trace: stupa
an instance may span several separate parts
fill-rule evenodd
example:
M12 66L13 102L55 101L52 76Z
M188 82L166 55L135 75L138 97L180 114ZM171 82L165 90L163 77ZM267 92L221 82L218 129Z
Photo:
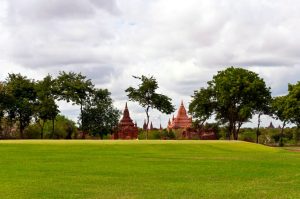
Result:
M123 114L123 116L118 125L118 132L114 134L114 139L137 139L138 134L138 130L137 125L136 123L135 125L130 117L129 111L126 102L125 108Z
M186 110L183 104L183 101L181 101L181 105L180 106L176 117L173 116L172 121L169 120L168 125L168 129L183 129L190 128L192 124L192 118L190 117L188 117Z
M270 122L270 126L269 124L268 128L273 129L274 129L274 126L272 122Z

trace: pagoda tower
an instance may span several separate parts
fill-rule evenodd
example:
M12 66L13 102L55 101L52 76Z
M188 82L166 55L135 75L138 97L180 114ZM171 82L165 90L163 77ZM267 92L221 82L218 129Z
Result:
M144 119L143 130L147 130L148 128L146 123L146 119L145 121Z
M114 139L137 139L138 133L138 131L137 124L134 124L132 119L130 117L129 111L127 105L127 101L125 107L123 114L123 116L118 125L118 132L114 134Z
M151 120L150 129L150 130L154 130L154 128Z
M183 129L191 127L192 123L192 118L190 117L188 117L186 110L183 104L183 101L181 101L181 105L180 106L176 117L174 117L174 114L172 120L168 122L168 129Z

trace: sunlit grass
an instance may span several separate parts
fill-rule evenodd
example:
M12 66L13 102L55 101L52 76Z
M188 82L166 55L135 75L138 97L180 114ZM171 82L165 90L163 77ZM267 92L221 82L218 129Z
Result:
M300 198L300 153L288 151L284 149L268 147L251 143L228 141L156 141L133 140L129 141L111 140L26 140L10 140L8 141L0 141L0 198Z

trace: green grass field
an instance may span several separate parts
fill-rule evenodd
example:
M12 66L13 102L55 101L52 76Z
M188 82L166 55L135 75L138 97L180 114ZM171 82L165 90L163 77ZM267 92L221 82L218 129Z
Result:
M212 141L39 141L35 141L0 141L0 198L88 198L232 198L300 198L300 152L242 142Z

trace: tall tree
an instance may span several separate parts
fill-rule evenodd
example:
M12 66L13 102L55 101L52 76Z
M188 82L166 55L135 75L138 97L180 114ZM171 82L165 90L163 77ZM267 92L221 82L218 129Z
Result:
M15 119L19 122L20 138L24 138L23 134L24 130L29 124L34 113L34 105L36 101L36 92L34 88L35 83L34 80L29 79L25 76L23 76L20 74L9 74L9 76L7 79L7 85L8 93L12 96L10 104L8 111L10 119Z
M290 122L292 117L293 117L293 110L291 106L288 104L290 104L289 99L287 95L283 96L279 96L274 98L272 102L272 112L276 118L277 119L281 120L283 122L282 124L280 136L279 145L282 146L283 146L283 139L284 129L286 125L286 124Z
M80 106L81 122L80 121L81 128L85 128L83 123L84 119L84 115L82 115L84 105L89 98L92 92L93 92L94 86L91 81L92 80L88 79L80 73L69 72L69 73L62 71L57 78L57 93L59 97L57 98L60 100L65 100L68 102L72 101L71 102L75 105L75 104Z
M300 127L300 81L297 82L297 83L293 85L294 84L289 84L288 89L289 93L288 94L288 105L291 112L292 112L291 117L290 119L292 123L296 124L299 129Z
M238 134L242 124L248 121L252 117L256 110L259 110L260 104L265 99L267 95L270 95L270 88L267 88L264 81L255 73L242 68L229 67L225 70L218 72L208 84L208 88L201 88L198 92L196 90L191 103L190 112L195 116L199 118L205 119L214 114L217 120L221 123L228 125L228 140L232 136L236 141L238 138Z
M256 99L255 104L256 102L255 114L257 114L258 118L256 132L256 143L260 142L259 141L260 130L261 118L262 115L272 115L271 105L272 103L272 99L271 95L270 88L266 89L260 89L256 91L261 93L257 95L261 96L260 97ZM259 87L262 88L264 87Z
M167 114L171 114L175 110L173 105L171 103L171 99L165 95L156 93L156 90L159 88L156 80L153 76L149 77L142 75L141 77L133 76L136 79L140 80L142 84L139 84L137 88L130 87L125 90L128 94L129 100L137 102L145 109L147 120L147 128L149 125L149 112L150 108L159 110L161 112ZM148 139L148 130L146 133L146 139Z
M88 132L92 134L93 135L99 134L101 138L102 140L104 135L111 133L116 129L120 115L120 111L115 108L114 108L111 97L110 96L110 92L106 89L95 89L91 97L91 100L86 103L83 108L83 110L81 116L85 125L83 130Z
M10 97L11 97L7 92L7 87L5 83L6 82L0 82L0 131L1 131L0 133L2 133L2 120L5 114L5 112L9 106L11 100Z
M59 112L58 107L58 106L55 101L54 89L55 81L50 75L48 75L42 80L37 82L35 86L35 89L37 93L37 98L36 109L35 113L36 113L38 123L40 124L41 130L41 139L43 139L44 125L47 120L51 120L53 125L52 128L52 136L54 133L54 123L55 119Z
M288 86L288 94L284 96L279 96L274 98L272 105L272 110L275 117L283 122L282 124L279 143L280 146L283 146L283 141L284 129L287 123L293 123L297 125L298 131L300 127L300 82L299 82L294 85L290 84Z

